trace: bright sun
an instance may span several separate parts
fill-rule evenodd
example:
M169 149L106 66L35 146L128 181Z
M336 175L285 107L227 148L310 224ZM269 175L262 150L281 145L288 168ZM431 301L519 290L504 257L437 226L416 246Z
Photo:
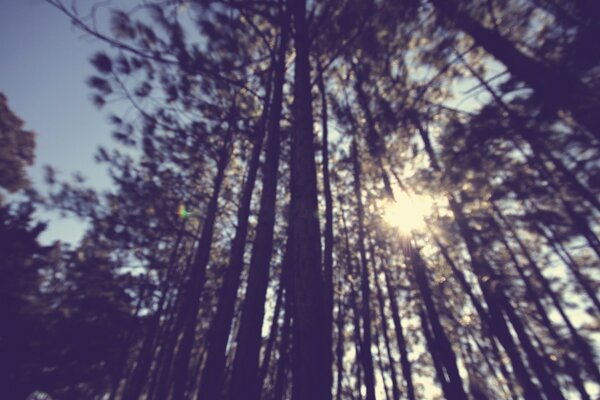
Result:
M383 217L386 223L398 229L403 234L409 234L414 231L425 228L425 222L424 218L432 213L433 199L428 196L413 195L409 196L405 193L401 193L396 196L396 201L389 201L383 205L384 209Z

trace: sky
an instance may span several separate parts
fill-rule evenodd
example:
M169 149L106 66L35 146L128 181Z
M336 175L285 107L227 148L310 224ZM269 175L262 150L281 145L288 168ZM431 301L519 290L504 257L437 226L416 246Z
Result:
M92 92L84 81L95 72L88 61L95 51L101 48L101 44L83 35L72 26L68 18L42 0L0 0L0 91L7 96L10 109L25 122L24 128L36 132L35 163L28 172L35 188L43 190L43 165L49 165L57 169L63 178L68 178L78 170L87 177L90 185L97 188L109 188L110 181L105 167L96 163L93 158L97 145L110 145L111 126L108 122L106 111L96 109L90 100ZM56 213L40 212L40 219L49 221L49 226L41 237L42 242L47 243L59 239L73 243L79 239L85 227L83 223L72 218L62 218Z

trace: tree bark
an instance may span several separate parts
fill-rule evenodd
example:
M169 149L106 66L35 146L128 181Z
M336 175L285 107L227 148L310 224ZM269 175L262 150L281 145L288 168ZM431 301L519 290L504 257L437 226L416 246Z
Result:
M213 191L207 209L195 258L192 264L190 277L185 285L184 295L180 316L185 322L183 326L183 335L178 349L174 367L173 398L183 399L187 388L189 364L195 337L197 315L200 308L200 298L204 285L206 270L210 257L210 253L212 245L214 226L218 208L218 200L225 174L225 170L230 160L232 133L230 129L219 153L219 159L217 165L217 171L213 184Z
M280 134L280 125L283 103L283 85L285 81L285 57L288 40L288 25L283 17L277 63L275 71L273 100L269 117L265 159L263 170L262 190L257 225L250 263L247 289L242 308L242 313L238 335L229 395L233 399L258 399L260 395L260 386L258 373L261 344L261 330L263 325L265 301L269 278L270 265L273 249L273 234L274 230L280 150L281 143Z
M365 373L365 382L367 393L366 400L375 400L375 383L373 361L371 350L372 341L371 324L370 295L369 267L367 261L365 243L364 210L362 200L361 173L357 143L355 138L352 144L352 152L354 183L354 194L357 205L358 223L358 242L361 264L361 288L362 308L361 312L363 321L362 344L360 357Z
M408 353L407 346L403 331L396 295L396 291L395 291L388 272L384 264L383 269L385 277L386 285L392 313L392 318L394 325L394 330L396 334L397 343L400 354L400 364L401 362L403 376L407 387L407 394L408 400L416 400L412 374L412 365L408 357Z
M311 87L309 55L309 37L306 19L306 0L288 0L288 5L293 16L295 57L293 120L291 158L291 180L290 184L291 200L292 250L291 259L293 306L292 316L293 322L293 347L292 362L293 379L292 400L327 400L331 398L331 365L326 364L331 360L330 347L331 325L327 325L327 314L323 307L325 303L325 290L322 277L320 235L318 215L317 186L315 161Z
M386 348L387 355L389 362L390 371L392 384L392 395L394 400L398 400L400 397L400 391L399 386L397 380L397 376L396 372L395 363L392 355L388 330L388 323L387 317L385 313L384 298L380 283L376 275L374 279L377 291L377 295L378 299L380 316L381 320L383 336Z
M451 195L449 201L452 212L465 242L470 256L473 271L477 277L488 308L487 317L490 329L499 340L511 360L515 374L522 388L527 399L542 400L538 389L532 381L518 350L502 313L503 306L507 305L507 300L499 287L498 279L487 262L481 257L459 204ZM412 121L416 126L424 143L430 143L428 133L422 126L417 116L412 115ZM426 148L432 167L440 173L441 168L430 144ZM541 374L546 377L545 369Z
M349 300L349 307L352 311L352 316L353 332L355 348L355 357L357 362L354 363L356 380L356 392L358 399L362 399L361 390L362 386L361 365L360 359L362 344L360 329L361 325L359 314L359 308L356 301L356 291L354 287L354 278L352 281L348 282L350 287ZM357 277L360 273L359 269L354 267L351 255L351 250L350 246L348 229L346 221L344 209L341 206L342 227L344 238L345 249L344 250L346 266L350 276Z
M531 86L536 92L541 101L551 109L556 110L562 109L570 111L573 117L592 134L597 138L600 138L600 125L599 100L598 95L588 88L577 78L570 75L568 71L562 71L527 56L521 52L507 39L495 31L485 27L477 21L467 12L463 11L456 0L432 0L433 4L443 16L454 23L458 28L471 36L477 45L482 47L507 67L511 73Z
M267 375L272 353L277 337L279 325L279 317L282 310L281 306L283 302L284 294L283 278L281 278L277 292L276 299L270 331L261 366L259 370L259 375L258 382L260 391L261 393Z
M324 239L323 271L325 287L326 303L328 320L327 325L333 326L333 307L334 303L333 292L333 245L334 241L333 232L333 200L331 188L329 165L328 124L328 113L327 96L323 73L319 73L317 80L318 87L321 95L321 111L322 151L322 166L323 188L323 194L325 205L325 223L323 235ZM333 348L333 336L330 334L329 348ZM331 366L333 359L328 362Z
M169 258L167 272L162 285L162 291L155 315L152 317L148 331L145 336L133 370L128 378L122 395L126 398L136 399L139 398L144 386L147 382L147 378L155 353L155 348L162 315L163 316L165 304L167 300L171 283L174 277L180 247L185 227L185 221L182 221L174 246Z
M247 235L251 201L256 179L264 137L264 123L259 123L250 161L237 216L237 224L235 234L232 242L228 268L225 274L219 294L217 309L211 323L208 334L208 341L207 358L203 370L199 390L199 397L218 399L221 394L224 377L226 361L226 345L229 337L234 314L234 309L244 263L243 258ZM268 99L267 94L262 119L266 118Z
M415 249L409 244L408 254L417 285L423 301L429 322L432 329L432 345L437 355L447 378L446 385L443 385L444 392L447 398L456 399L468 399L463 386L462 380L458 371L456 357L440 320L439 315L433 299L433 295L430 287L425 265L417 249Z

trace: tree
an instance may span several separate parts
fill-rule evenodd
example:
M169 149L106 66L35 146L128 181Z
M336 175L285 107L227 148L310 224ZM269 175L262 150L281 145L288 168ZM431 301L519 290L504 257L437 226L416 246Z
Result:
M0 146L2 150L0 150L0 186L10 192L14 192L30 185L25 170L26 166L33 164L34 158L34 150L35 140L33 132L22 129L24 122L9 108L7 97L2 93L0 93Z

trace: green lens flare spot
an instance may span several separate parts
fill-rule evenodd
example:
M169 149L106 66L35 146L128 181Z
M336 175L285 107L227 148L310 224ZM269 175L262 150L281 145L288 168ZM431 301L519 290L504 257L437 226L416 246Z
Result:
M190 213L186 210L184 205L182 204L181 204L178 209L177 214L180 218L186 218L189 214Z

